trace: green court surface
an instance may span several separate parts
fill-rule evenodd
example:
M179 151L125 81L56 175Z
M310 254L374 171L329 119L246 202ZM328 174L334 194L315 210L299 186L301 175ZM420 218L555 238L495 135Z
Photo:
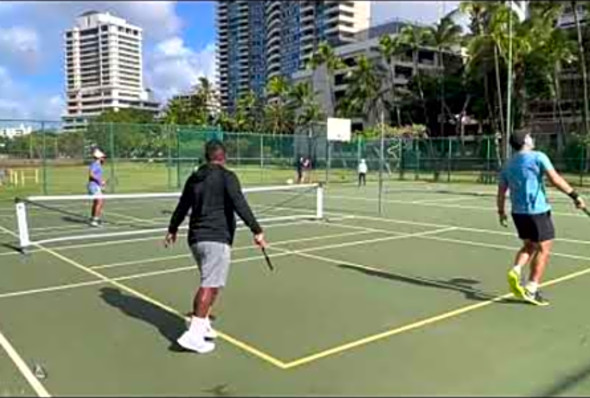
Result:
M204 356L180 351L174 342L186 327L183 315L189 310L198 275L184 238L173 248L163 248L160 233L110 238L59 241L35 246L27 256L14 252L16 230L13 206L7 203L0 208L0 332L15 351L0 350L0 395L189 395L193 396L332 395L590 395L590 325L586 319L590 261L589 218L573 209L568 198L553 194L553 210L558 236L542 290L551 302L550 307L536 307L510 297L505 276L519 243L512 227L505 229L497 223L492 186L467 186L444 193L444 185L393 181L386 186L382 215L378 215L377 186L331 185L326 190L324 220L277 221L265 224L275 273L268 270L260 252L252 247L250 233L240 228L233 250L233 263L228 285L216 306L214 327L220 332L215 352ZM165 224L169 214L157 211L155 204L107 204L106 214L122 223L139 218L149 225ZM34 236L41 239L89 232L84 224L57 225L45 218L30 225ZM30 370L37 363L47 374L39 380ZM118 232L118 224L106 226Z

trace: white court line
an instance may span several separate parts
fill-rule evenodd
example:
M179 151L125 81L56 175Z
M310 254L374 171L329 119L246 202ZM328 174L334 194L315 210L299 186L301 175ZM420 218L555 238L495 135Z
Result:
M283 253L269 253L269 257L274 258L297 254L337 248L395 240L412 238L414 237L442 233L457 229L453 227L408 234L393 235L394 231L388 231L389 236L382 238L376 238L372 239L313 247L305 249L291 251ZM103 283L103 278L95 283L87 282L65 285L60 285L44 288L0 294L0 298L21 296L31 294L63 290ZM186 266L135 274L113 278L109 278L109 280L118 281L123 281L170 274L196 269L196 265ZM261 260L265 257L259 255L243 258L232 261L232 263L239 263L254 260Z
M397 224L404 224L437 228L448 227L455 227L460 230L483 233L508 236L519 238L515 233L498 231L494 230L465 227L458 225L454 225L412 221L381 217L375 217L363 215L355 215L354 218L359 219L365 219L373 221ZM556 238L555 242L563 242L587 245L590 245L590 241L570 239L568 238Z
M457 198L443 198L435 199L433 198L421 200L417 200L411 201L411 203L416 204L428 203L433 202L447 202L464 201L469 200L480 199L481 198L473 197L459 197Z
M2 332L0 332L0 345L4 350L31 387L39 397L52 397L47 390L43 385L36 377L23 359Z
M155 240L163 240L162 236L158 235L148 237L127 239L104 241L105 242L87 243L49 247L56 251L96 247L115 245ZM298 225L301 225L309 223L315 224L316 223L322 225L322 221L299 220L297 221L282 223L271 223L265 227L265 229ZM335 221L351 218L354 216L346 215L341 215L340 217L330 218L331 221ZM7 252L5 253L0 253L0 257L5 256L10 256L23 255L18 252ZM38 249L33 249L28 251L29 254L34 253L41 252L44 250ZM239 226L236 231L248 230L246 226ZM186 237L186 233L181 233L178 237ZM108 235L104 236L108 238Z
M273 258L310 252L361 245L395 240L412 238L414 237L447 232L457 228L452 227L409 234L402 234L391 236L394 232L389 232L389 236L381 238L376 238L365 240L327 245L298 250L290 251L276 254L274 253L269 253L269 257ZM123 280L136 279L151 276L157 276L180 272L196 268L197 267L194 265L143 273L120 277L116 280ZM252 257L248 257L232 261L232 263L236 263L254 260L258 259L261 260L265 257L258 255ZM286 249L277 248L277 250L283 251ZM275 246L270 245L270 249Z
M112 268L139 264L143 264L162 261L167 261L184 258L189 258L193 256L190 254L179 254L181 255L166 256L140 260L136 260L116 263L106 264L95 266L89 266L93 269L99 269ZM306 238L300 238L281 241L273 242L273 247L284 244L305 242L315 240L319 240L350 236L362 234L375 233L377 232L367 230L360 232L350 232L328 235L323 235ZM241 246L232 248L232 252L256 248L252 245L248 245L246 246Z
M470 206L447 204L440 204L415 201L410 201L387 199L383 199L383 203L410 205L415 205L431 207L448 208L485 211L489 213L493 212L493 207L474 206ZM378 202L378 199L364 198L360 198L351 196L331 195L327 195L326 200L328 201L332 199L342 199L355 201ZM582 214L568 213L552 211L552 215L561 216L582 218L587 216Z
M462 239L443 238L441 237L421 235L417 238L453 243L467 245L490 248L513 251L519 250L520 247L511 246L495 244L490 244L483 242L473 241ZM551 252L551 256L568 258L578 260L590 261L590 257L570 254L557 252ZM368 232L376 232L389 233L389 231L384 229L380 229L336 223L335 225L357 229L364 229ZM460 227L456 230L461 231Z

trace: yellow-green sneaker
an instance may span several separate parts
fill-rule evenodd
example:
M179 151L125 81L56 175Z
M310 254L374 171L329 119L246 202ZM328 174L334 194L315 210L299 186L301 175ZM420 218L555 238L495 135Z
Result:
M525 290L523 286L521 285L520 280L520 276L515 270L511 269L508 273L508 281L510 288L511 292L513 293L515 297L520 298L525 298Z

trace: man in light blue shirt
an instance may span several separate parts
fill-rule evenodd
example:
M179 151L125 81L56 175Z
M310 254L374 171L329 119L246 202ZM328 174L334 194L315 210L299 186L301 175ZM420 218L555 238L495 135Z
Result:
M94 162L89 167L89 178L87 187L89 195L95 196L98 195L102 195L103 189L106 184L105 180L103 178L103 166L106 156L101 150L97 148L93 152ZM91 213L91 226L98 227L101 225L101 217L105 199L99 198L93 200L93 203Z
M515 296L537 305L549 305L539 292L538 287L547 264L555 235L555 231L551 217L551 207L547 200L543 177L547 176L554 186L570 197L578 208L585 208L584 202L575 191L555 170L550 160L544 153L534 150L534 142L530 134L525 131L513 133L510 138L510 145L516 153L505 165L500 175L497 198L498 214L502 225L507 226L507 218L505 210L506 193L510 191L511 209L512 217L519 236L523 241L523 245L516 255L515 264L508 273L508 280L511 290ZM529 279L524 287L521 283L522 267L531 261L531 267Z

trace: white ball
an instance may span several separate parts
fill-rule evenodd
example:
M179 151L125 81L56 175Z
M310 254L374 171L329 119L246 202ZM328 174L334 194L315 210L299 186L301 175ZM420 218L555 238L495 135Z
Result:
M293 184L293 179L289 179L285 182L288 182L286 183L290 185Z

